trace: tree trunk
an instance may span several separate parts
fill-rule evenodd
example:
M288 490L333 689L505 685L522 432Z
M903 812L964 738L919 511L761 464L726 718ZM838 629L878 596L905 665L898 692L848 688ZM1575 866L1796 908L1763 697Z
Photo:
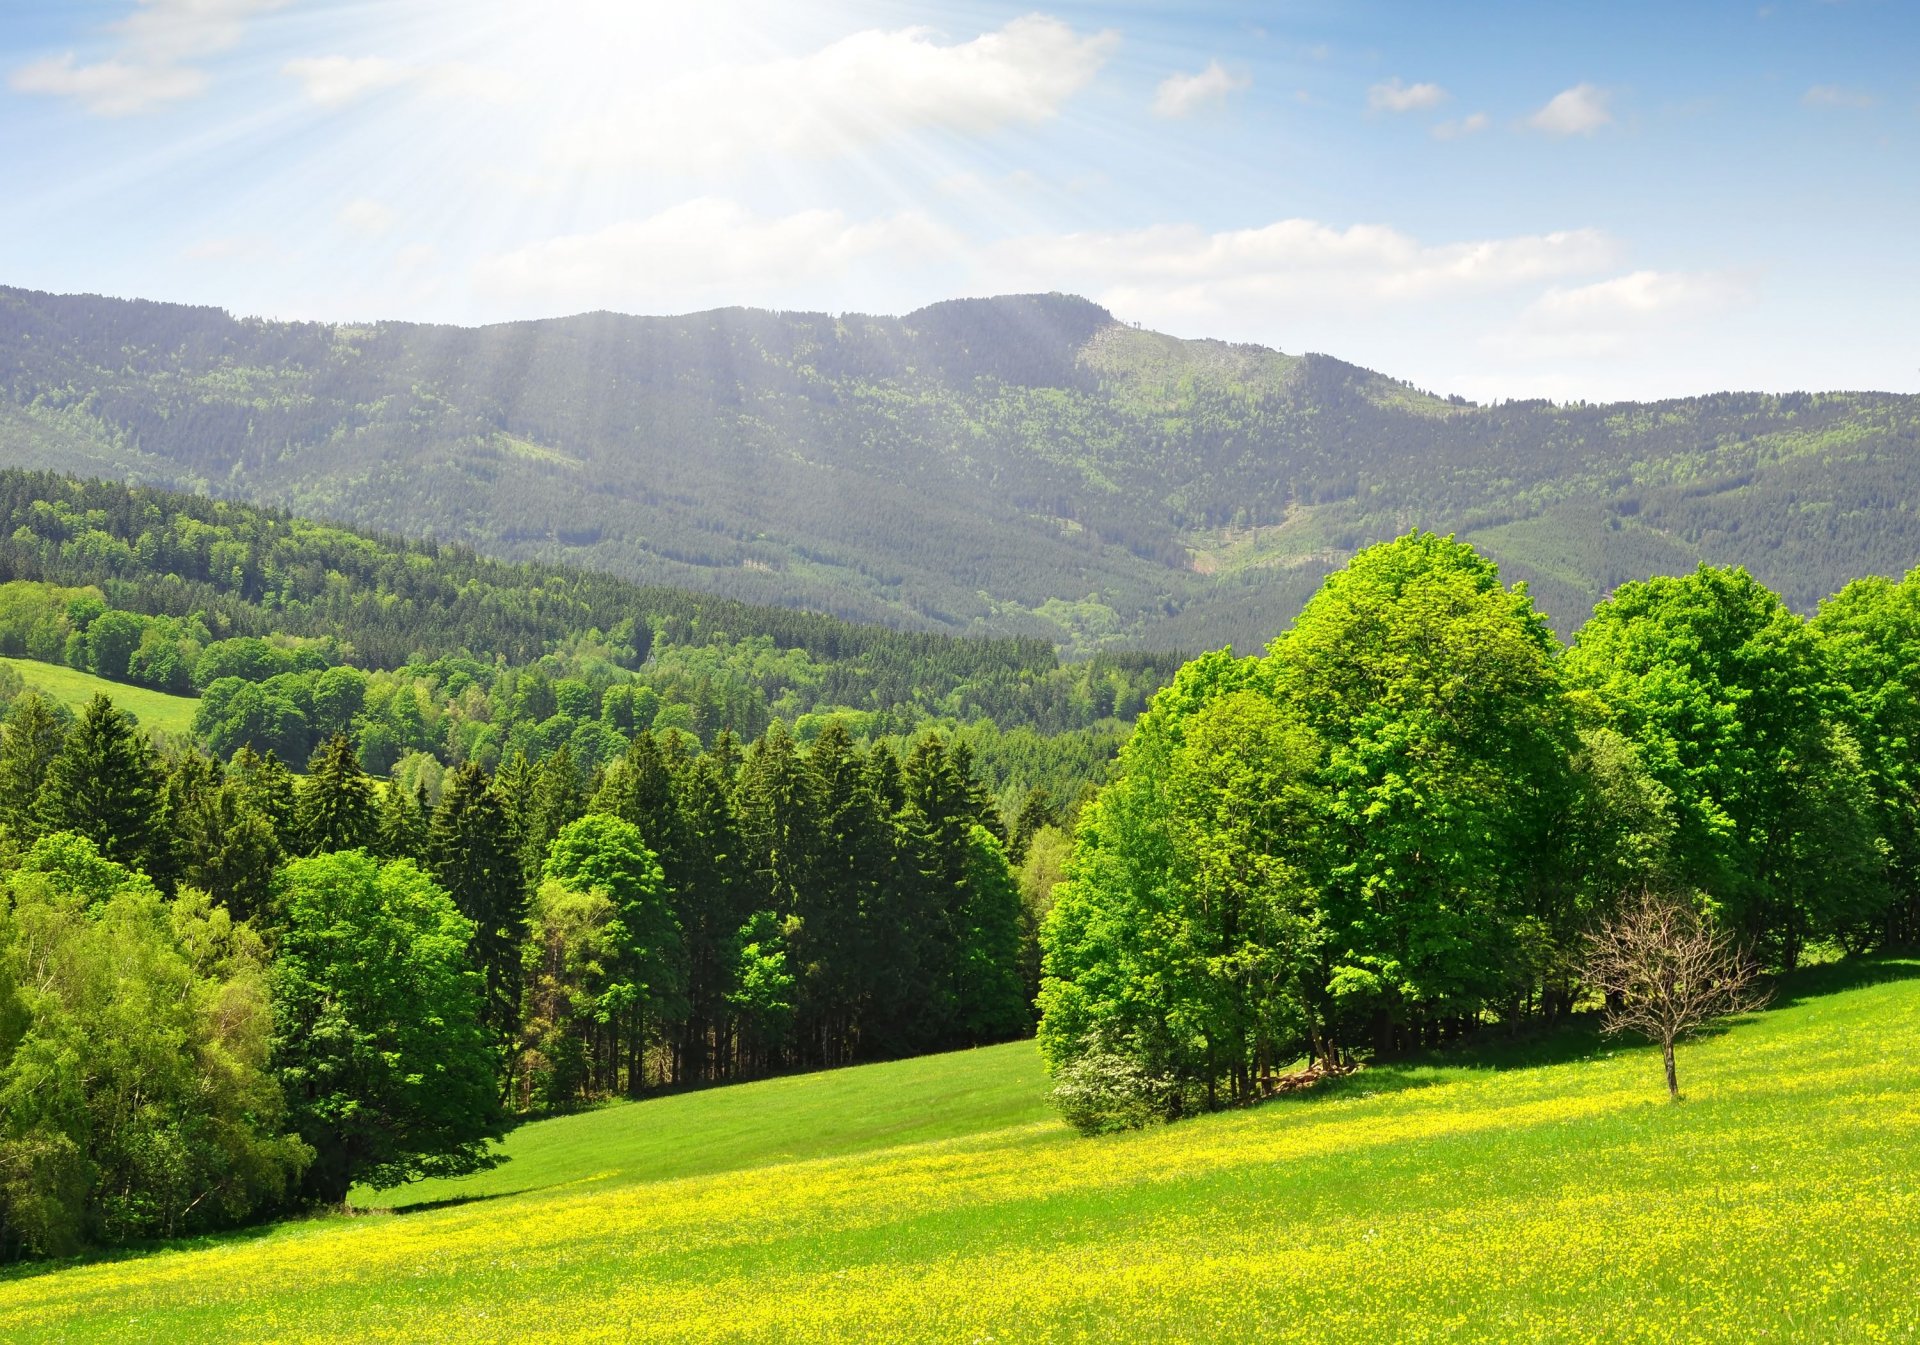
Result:
M1677 1101L1679 1097L1674 1048L1672 1040L1663 1042L1663 1053L1667 1084L1669 1089L1670 1099Z

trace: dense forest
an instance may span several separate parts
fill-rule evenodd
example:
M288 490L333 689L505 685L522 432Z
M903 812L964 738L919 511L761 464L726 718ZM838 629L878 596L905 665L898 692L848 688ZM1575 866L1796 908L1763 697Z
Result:
M1085 300L1049 295L941 303L900 318L724 310L671 319L599 314L471 329L392 323L346 326L242 320L212 309L0 289L0 461L216 493L513 558L566 562L630 579L924 630L996 632L1079 649L1259 647L1354 550L1419 524L1463 536L1529 586L1563 636L1622 581L1707 563L1741 563L1803 613L1856 574L1902 571L1920 551L1913 497L1920 401L1883 394L1716 395L1645 405L1464 404L1322 356L1170 338L1124 325Z
M343 732L321 744L302 778L243 744L225 761L188 749L163 754L103 695L77 716L30 690L13 699L0 740L0 855L10 897L0 905L0 1259L205 1230L316 1200L338 1205L354 1183L384 1184L484 1167L510 1113L565 1108L586 1099L1003 1040L1031 1030L1039 909L1065 846L1056 809L1036 790L1009 823L987 794L965 745L922 734L904 753L856 744L837 721L803 750L780 723L745 746L723 729L704 751L685 733L636 730L606 768L587 773L562 750L536 763L517 755L493 773L471 760L436 783L376 785Z
M1529 596L1465 543L1418 532L1363 552L1330 580L1261 658L1211 653L1186 666L1137 726L1114 779L1086 811L1045 927L1041 1036L1069 1118L1095 1132L1259 1098L1299 1059L1325 1071L1481 1031L1556 1022L1603 985L1613 994L1710 990L1709 974L1735 983L1755 969L1790 971L1813 950L1830 955L1920 943L1920 578L1855 580L1804 620L1741 568L1712 568L1623 584L1562 649ZM1646 982L1600 981L1590 968L1595 934L1640 910L1677 910L1726 941L1726 971L1691 970L1657 949Z
M537 761L565 747L581 770L601 769L621 754L635 729L754 738L779 719L804 743L837 720L857 738L905 741L925 726L945 727L970 744L1007 810L1036 784L1067 800L1098 779L1127 725L1178 663L1166 655L1106 653L1068 664L1037 639L965 638L852 624L835 618L665 589L552 566L487 560L464 548L375 537L233 503L37 473L4 470L0 475L0 654L65 664L116 681L201 697L195 737L221 759L243 746L297 765L334 733L349 734L366 769L414 778L475 761L489 770L518 755Z

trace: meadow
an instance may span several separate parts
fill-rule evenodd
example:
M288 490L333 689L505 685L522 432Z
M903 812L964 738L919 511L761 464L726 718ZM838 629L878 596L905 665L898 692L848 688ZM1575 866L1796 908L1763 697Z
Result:
M1895 1340L1920 1332L1920 1244L1920 962L1879 961L1803 972L1768 1009L1682 1051L1683 1104L1666 1103L1654 1051L1610 1046L1577 1029L1542 1043L1363 1071L1327 1091L1117 1137L1080 1140L1050 1115L1031 1042L623 1104L520 1127L493 1172L386 1193L387 1212L325 1217L92 1263L17 1268L0 1279L0 1337L16 1342L64 1340L1223 1340Z
M0 664L18 673L26 687L40 692L79 713L96 694L106 694L118 708L129 713L148 731L158 731L183 741L188 739L199 701L196 697L181 696L109 680L75 668L20 658L0 657Z

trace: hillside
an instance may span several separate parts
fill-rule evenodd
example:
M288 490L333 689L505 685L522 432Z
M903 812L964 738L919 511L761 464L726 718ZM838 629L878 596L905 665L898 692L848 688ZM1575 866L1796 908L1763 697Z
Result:
M0 461L215 492L396 533L460 541L502 557L569 562L633 579L914 628L1022 634L1080 649L1123 643L1169 648L1263 644L1355 548L1415 526L1459 532L1531 584L1564 634L1620 580L1712 562L1744 564L1803 611L1856 574L1900 572L1920 560L1920 518L1912 510L1920 399L1878 394L1715 395L1649 405L1462 404L1327 357L1166 337L1122 324L1098 306L1062 295L955 301L896 318L726 309L670 319L598 314L472 329L393 323L340 326L235 319L215 309L0 290Z
M1048 1115L1030 1043L626 1104L523 1127L509 1139L510 1163L477 1179L410 1190L408 1214L304 1221L174 1249L65 1268L25 1267L0 1276L0 1330L11 1340L549 1339L553 1340L1404 1339L1415 1321L1428 1341L1897 1338L1920 1324L1912 1293L1920 1183L1913 1142L1920 964L1869 961L1801 973L1772 1009L1682 1052L1690 1100L1666 1105L1654 1051L1599 1048L1577 1032L1534 1048L1368 1070L1336 1090L1102 1140L1079 1140Z
M0 666L18 675L25 689L37 690L78 713L96 694L105 694L123 710L131 714L142 727L182 741L189 737L198 702L196 697L176 695L112 681L81 670L30 660L0 656Z

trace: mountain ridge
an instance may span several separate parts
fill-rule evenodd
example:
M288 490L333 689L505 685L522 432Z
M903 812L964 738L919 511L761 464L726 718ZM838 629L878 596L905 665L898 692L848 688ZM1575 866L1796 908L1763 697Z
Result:
M1802 610L1857 573L1903 571L1920 559L1919 398L1888 393L1720 393L1648 403L1466 402L1328 356L1169 336L1123 323L1097 303L1063 294L948 300L896 317L726 308L668 318L602 312L468 328L403 322L306 324L230 316L219 308L0 289L0 461L232 496L383 531L464 542L502 557L582 565L637 579L912 628L1040 636L1067 648L1256 646L1277 633L1324 576L1357 548L1415 525L1465 536L1527 582L1563 633L1619 581L1707 561L1745 564Z

